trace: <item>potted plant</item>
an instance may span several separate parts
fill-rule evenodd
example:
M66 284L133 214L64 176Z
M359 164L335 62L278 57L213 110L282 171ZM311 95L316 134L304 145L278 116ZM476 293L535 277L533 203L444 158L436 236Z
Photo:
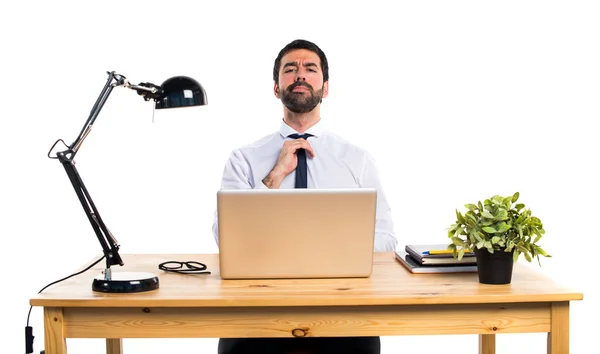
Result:
M551 257L537 243L545 232L542 222L538 217L532 216L531 210L525 208L524 204L516 203L519 197L519 191L512 196L504 197L497 195L478 203L464 205L468 209L464 215L456 209L456 221L448 230L448 237L453 241L448 247L458 259L462 259L464 253L471 251L475 253L478 270L479 282L489 284L507 284L511 282L513 263L517 261L521 253L529 263L536 257L541 267L540 256Z

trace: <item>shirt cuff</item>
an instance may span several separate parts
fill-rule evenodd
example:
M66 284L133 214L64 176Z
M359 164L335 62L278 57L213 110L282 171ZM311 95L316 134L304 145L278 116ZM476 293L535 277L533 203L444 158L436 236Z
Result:
M264 181L260 180L259 183L255 184L254 189L270 189L262 182Z

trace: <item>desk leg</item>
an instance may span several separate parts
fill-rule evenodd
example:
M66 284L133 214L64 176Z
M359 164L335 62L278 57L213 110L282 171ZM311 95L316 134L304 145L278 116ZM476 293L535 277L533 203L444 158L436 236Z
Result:
M481 334L483 335L479 335L479 354L495 354L496 352L496 343L495 338L496 340L496 335L494 334Z
M122 339L120 338L112 339L114 338L110 338L106 339L106 344L107 354L123 354L122 347Z
M64 321L62 308L52 308L44 307L44 322L45 354L67 354L66 341L63 325Z
M569 354L569 302L554 302L551 306L551 330L548 334L547 347L547 354Z

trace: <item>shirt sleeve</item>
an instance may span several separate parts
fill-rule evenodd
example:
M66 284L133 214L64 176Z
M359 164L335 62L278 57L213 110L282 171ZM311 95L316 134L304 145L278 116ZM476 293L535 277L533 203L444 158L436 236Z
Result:
M221 184L221 189L268 189L261 180L255 183L251 167L249 162L246 157L242 154L240 150L234 150L227 161L223 172ZM214 237L218 247L218 223L217 210L214 211L214 219L212 229Z
M391 209L388 203L381 185L377 169L373 159L367 152L365 155L360 181L360 187L375 188L377 192L376 219L374 249L375 252L391 252L395 251L398 243L394 231L394 225L392 220Z

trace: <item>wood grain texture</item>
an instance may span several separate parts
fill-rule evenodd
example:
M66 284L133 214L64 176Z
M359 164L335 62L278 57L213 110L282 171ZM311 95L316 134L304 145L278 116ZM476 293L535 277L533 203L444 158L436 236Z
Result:
M125 263L124 267L113 267L113 272L126 271L139 271L157 274L160 280L160 288L154 291L127 295L96 293L91 290L91 280L103 270L101 265L46 290L30 300L31 305L57 307L188 307L311 306L399 305L528 302L540 302L582 300L582 293L566 288L519 262L515 266L512 283L507 285L493 285L479 284L476 273L452 274L412 274L399 264L392 253L375 253L373 273L370 278L332 279L222 280L219 275L218 254L126 255L122 255ZM169 260L194 260L206 263L212 275L188 275L165 273L157 268L157 264Z
M107 354L123 354L122 339L118 338L107 338L106 341L106 350Z
M50 354L66 354L67 352L64 328L63 309L61 308L52 308L46 307L44 310L44 343L45 353Z
M537 332L549 332L551 303L539 303L517 304L501 304L390 306L351 306L302 308L296 307L284 308L268 307L218 308L109 308L99 311L94 308L75 308L65 309L65 336L78 338L145 338L162 337L166 338L231 337L303 337L400 335L467 334L483 334Z
M493 334L482 334L480 335L479 336L479 354L495 354L496 352L496 336Z
M548 335L548 347L547 354L569 354L569 302L558 302L552 304L551 311L551 331Z

